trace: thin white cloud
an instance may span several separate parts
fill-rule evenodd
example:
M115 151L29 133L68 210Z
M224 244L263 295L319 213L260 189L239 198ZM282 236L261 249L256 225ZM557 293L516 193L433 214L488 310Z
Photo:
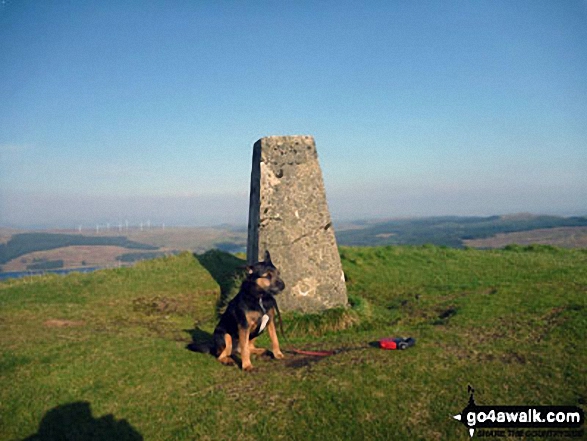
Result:
M391 185L376 187L333 191L329 193L329 205L333 218L347 220L386 217L458 215L462 216L507 214L521 212L529 212L537 214L572 215L587 215L587 185L577 186L561 185L511 184L495 182L492 186L484 184L467 186L440 185L396 186Z
M0 144L0 157L6 155L11 155L24 153L29 151L33 148L29 145L23 144Z
M100 196L78 195L32 192L0 192L0 226L27 227L66 227L73 228L82 224L86 226L107 223L115 224L127 221L136 224L149 220L153 223L172 225L217 225L225 223L234 224L243 224L247 223L248 195L239 194L166 196Z

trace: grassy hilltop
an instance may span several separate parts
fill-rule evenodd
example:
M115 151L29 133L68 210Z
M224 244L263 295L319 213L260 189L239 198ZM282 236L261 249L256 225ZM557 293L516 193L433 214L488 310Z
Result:
M61 430L84 439L207 440L306 439L469 440L465 427L451 418L467 404L467 384L475 386L477 404L579 405L586 409L587 389L587 252L542 246L515 247L497 251L461 250L438 247L340 248L352 307L315 316L285 315L286 338L280 338L284 349L344 349L332 357L318 358L286 353L286 360L255 359L252 374L222 366L209 356L189 352L184 346L193 338L203 338L214 328L216 311L222 300L235 292L235 271L241 261L217 250L196 258L190 253L139 263L134 267L80 274L19 279L0 283L0 439L54 439ZM384 336L414 336L417 346L405 351L383 351L368 344Z

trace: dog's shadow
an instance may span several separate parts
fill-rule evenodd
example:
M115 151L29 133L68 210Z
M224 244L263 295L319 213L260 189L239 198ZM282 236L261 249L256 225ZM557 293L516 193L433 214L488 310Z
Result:
M234 255L216 249L212 249L202 254L194 254L194 258L208 271L211 276L218 284L220 288L220 295L216 304L216 319L220 319L219 318L228 303L237 293L244 276L246 265L246 261ZM213 339L212 334L204 330L197 323L194 329L183 330L190 335L192 342L187 345L187 349L197 352L202 352L207 353L206 349L212 345Z
M191 342L185 348L191 351L201 353L209 353L210 348L212 347L213 339L213 335L208 332L203 330L197 326L193 329L187 329L183 331L191 336Z

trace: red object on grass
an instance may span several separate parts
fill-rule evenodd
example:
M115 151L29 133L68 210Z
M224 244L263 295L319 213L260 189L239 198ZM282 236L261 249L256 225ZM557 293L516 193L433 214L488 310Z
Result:
M402 350L414 345L415 341L412 337L405 339L406 338L390 337L387 338L382 338L379 342L381 348L389 350Z

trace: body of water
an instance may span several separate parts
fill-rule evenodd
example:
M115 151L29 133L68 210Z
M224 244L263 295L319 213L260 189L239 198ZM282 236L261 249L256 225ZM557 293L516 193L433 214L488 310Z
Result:
M61 269L49 270L43 270L11 272L0 272L0 280L4 280L12 278L18 278L35 276L47 274L54 274L65 275L74 272L87 273L106 268L100 267L86 267L82 268Z

